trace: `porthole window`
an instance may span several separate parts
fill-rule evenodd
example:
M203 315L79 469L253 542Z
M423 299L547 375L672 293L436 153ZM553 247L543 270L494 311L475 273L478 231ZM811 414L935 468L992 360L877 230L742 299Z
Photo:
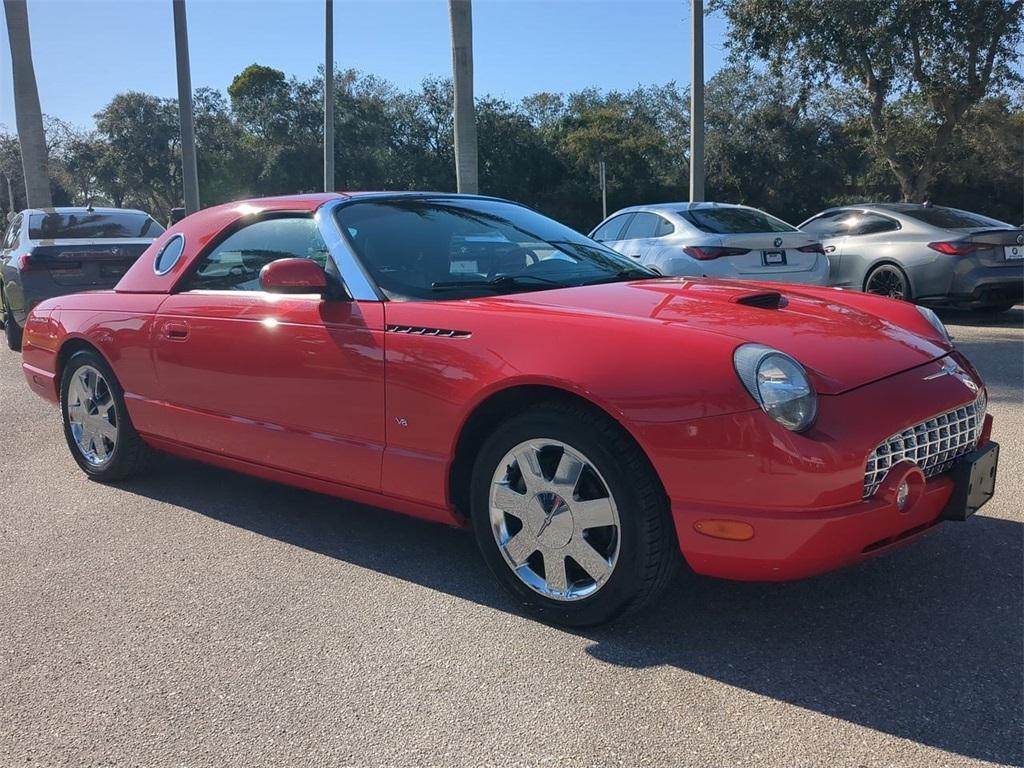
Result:
M184 240L183 236L179 234L171 238L163 247L157 255L154 264L154 270L156 274L161 275L167 274L176 264L180 258L184 247Z

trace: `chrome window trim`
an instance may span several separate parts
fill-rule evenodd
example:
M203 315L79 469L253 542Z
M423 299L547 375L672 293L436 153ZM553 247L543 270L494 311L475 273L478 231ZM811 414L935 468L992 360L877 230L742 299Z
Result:
M187 245L184 234L179 232L174 234L158 251L153 260L153 273L158 276L163 276L167 274L179 263ZM177 239L181 239L182 247L178 255L174 260L167 268L162 270L158 269L157 265L161 257L168 247Z
M334 214L338 208L351 201L343 198L326 203L315 211L314 217L331 258L341 277L351 298L356 301L384 301L385 297L380 291L349 245L338 224Z

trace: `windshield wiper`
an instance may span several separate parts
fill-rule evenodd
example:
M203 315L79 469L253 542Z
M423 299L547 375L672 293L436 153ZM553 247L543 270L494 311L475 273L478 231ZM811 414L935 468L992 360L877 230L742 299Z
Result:
M651 279L663 276L648 269L634 268L626 268L610 275L606 275L584 283L584 285L592 285L609 282L615 282L624 280L639 279Z
M434 291L456 290L470 288L481 288L491 290L502 290L519 287L535 287L539 284L561 288L570 287L561 282L534 275L504 275L488 280L457 280L433 282L430 287Z

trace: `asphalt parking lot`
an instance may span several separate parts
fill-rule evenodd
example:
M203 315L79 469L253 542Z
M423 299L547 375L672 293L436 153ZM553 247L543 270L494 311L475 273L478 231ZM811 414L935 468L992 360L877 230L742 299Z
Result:
M658 610L605 628L572 633L523 617L486 571L468 534L169 458L152 475L113 488L85 480L66 451L57 410L29 394L14 353L0 353L0 409L4 447L0 480L0 766L611 765L940 766L1023 763L1024 661L1024 308L991 319L950 312L943 315L957 341L987 378L1002 453L998 497L967 524L947 524L909 548L851 569L799 583L758 585L681 578Z

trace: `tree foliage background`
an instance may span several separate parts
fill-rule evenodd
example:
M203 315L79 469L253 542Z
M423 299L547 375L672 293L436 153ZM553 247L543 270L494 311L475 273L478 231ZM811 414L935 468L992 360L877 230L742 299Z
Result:
M1020 0L969 0L956 4L911 0L720 0L731 22L733 48L744 51L708 82L706 96L707 198L755 205L795 224L828 205L858 201L922 200L968 208L1017 224L1024 218L1024 102L1020 76L1006 61L1020 41L1020 22L991 16L995 6L1020 13ZM571 93L538 93L515 103L485 95L477 99L481 192L523 201L586 232L602 218L597 162L606 160L609 210L632 204L688 199L688 91L674 83L619 92L593 88ZM245 197L319 190L322 170L322 79L300 80L255 63L237 75L225 93L202 87L193 94L202 205L206 206ZM85 129L48 116L46 124L54 204L106 204L144 208L164 220L181 199L180 144L176 102L136 91L116 95ZM428 77L416 90L404 91L373 75L350 70L336 74L336 189L455 190L451 81ZM24 199L16 134L0 128L0 209L21 208ZM933 7L957 7L959 16L936 18ZM993 24L1004 24L1001 37L990 34Z

